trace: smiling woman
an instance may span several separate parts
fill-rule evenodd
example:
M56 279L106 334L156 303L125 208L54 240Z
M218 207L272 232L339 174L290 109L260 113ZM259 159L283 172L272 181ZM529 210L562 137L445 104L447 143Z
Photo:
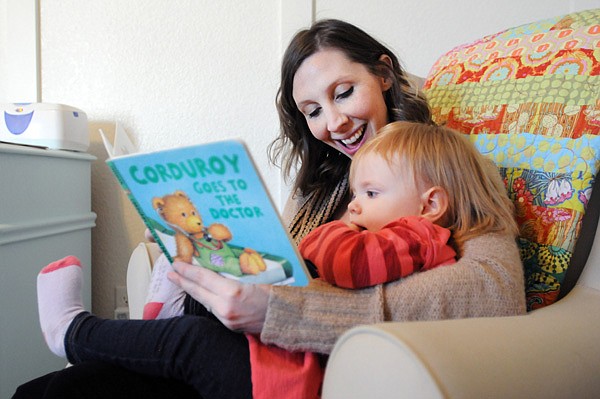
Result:
M309 129L316 139L351 157L363 143L375 136L378 129L387 123L388 117L382 93L390 89L391 84L389 79L371 74L364 65L350 61L343 51L328 49L323 49L307 58L298 69L293 83L293 96L299 110L304 114ZM386 56L381 56L381 61L391 66L391 60Z

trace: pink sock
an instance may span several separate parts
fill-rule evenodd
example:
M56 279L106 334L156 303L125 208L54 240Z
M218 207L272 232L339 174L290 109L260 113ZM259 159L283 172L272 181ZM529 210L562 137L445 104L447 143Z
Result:
M163 319L182 315L184 305L185 293L181 288L174 284L167 278L167 274L173 270L171 264L163 253L156 261L153 268L148 292L142 318L146 320L151 319Z
M81 295L81 289L83 281L82 268L79 259L73 256L69 256L45 266L38 275L37 280L38 308L42 332L49 348L56 355L66 358L64 339L67 329L75 316L84 311Z

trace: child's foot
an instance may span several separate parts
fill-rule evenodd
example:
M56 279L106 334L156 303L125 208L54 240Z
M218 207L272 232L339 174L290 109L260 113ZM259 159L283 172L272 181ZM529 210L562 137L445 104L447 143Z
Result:
M45 266L39 274L37 280L38 308L41 327L46 342L51 351L58 356L66 357L64 342L64 338L67 330L75 316L84 311L81 295L81 290L83 277L81 264L78 258L69 256Z
M164 254L157 259L154 265L147 297L142 316L144 320L169 318L182 315L184 306L185 293L181 288L174 284L167 278L167 274L173 270L170 263Z

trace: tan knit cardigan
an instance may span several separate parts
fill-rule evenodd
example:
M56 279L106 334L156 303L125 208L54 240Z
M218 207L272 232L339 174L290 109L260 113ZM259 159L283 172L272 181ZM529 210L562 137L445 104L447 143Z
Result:
M265 323L260 338L264 343L273 344L292 351L305 351L329 354L336 340L348 329L357 325L389 321L434 320L473 317L484 317L517 315L526 313L523 268L514 237L492 234L472 239L465 243L463 256L455 265L415 274L404 279L370 288L358 290L348 290L335 287L316 279L305 288L274 286L271 290ZM303 202L302 198L287 204L283 217L289 219Z

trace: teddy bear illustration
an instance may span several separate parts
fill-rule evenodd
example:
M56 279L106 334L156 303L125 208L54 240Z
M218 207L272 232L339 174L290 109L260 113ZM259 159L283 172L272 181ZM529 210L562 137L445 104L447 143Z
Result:
M236 251L225 243L232 239L232 234L228 227L219 223L214 223L207 227L204 224L200 214L185 192L180 190L162 197L156 197L152 199L152 206L160 216L175 232L175 238L177 253L173 260L191 263L194 258L203 266L218 272L225 272L239 277L245 274L256 275L267 268L261 255L251 248L245 248L241 251Z

